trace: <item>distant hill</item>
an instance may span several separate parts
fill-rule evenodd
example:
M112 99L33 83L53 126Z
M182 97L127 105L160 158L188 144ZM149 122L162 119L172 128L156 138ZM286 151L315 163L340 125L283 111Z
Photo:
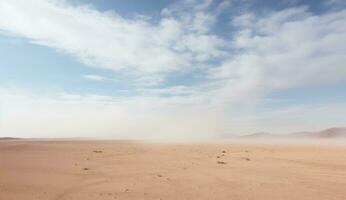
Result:
M7 137L0 137L0 140L18 140L21 138Z
M346 127L340 127L336 128L331 128L320 131L314 132L303 132L291 134L291 136L300 137L310 138L314 138L319 139L317 138L324 139L342 138L346 138Z
M266 132L257 132L259 133L249 134L251 135L240 136L243 138L273 138L282 137L279 135Z
M275 134L263 132L248 135L242 136L240 137L243 138L256 138L260 139L264 138L277 139L300 139L298 138L307 139L330 139L345 138L346 140L346 127L334 127L336 128L331 128L320 131L312 132L299 132L288 134L283 135L281 134Z

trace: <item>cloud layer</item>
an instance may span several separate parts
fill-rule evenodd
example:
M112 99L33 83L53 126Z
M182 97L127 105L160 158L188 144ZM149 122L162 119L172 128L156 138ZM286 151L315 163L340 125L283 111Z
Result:
M139 76L161 75L169 72L189 69L194 64L222 56L223 39L208 33L214 17L202 11L209 5L194 9L196 13L190 14L184 11L179 11L177 7L165 9L161 20L157 23L152 23L146 18L126 19L114 12L100 12L90 6L74 6L64 1L52 0L7 1L3 0L0 3L0 29L20 37L24 37L37 44L47 46L73 55L86 65L114 70L125 70Z
M234 6L230 1L217 2L210 0L201 1L187 0L177 2L162 10L159 20L146 17L125 18L112 11L102 12L89 5L72 5L68 1L50 0L30 0L22 1L0 0L0 32L18 37L22 37L37 45L42 45L73 56L89 67L108 69L116 73L122 72L135 84L136 96L120 97L114 96L102 97L93 95L83 96L58 92L54 95L42 96L33 98L21 92L2 89L2 96L2 124L13 124L17 120L28 124L28 128L17 129L12 126L3 126L2 131L12 133L32 129L38 132L67 133L81 133L86 130L111 136L113 132L121 134L115 136L137 136L142 134L148 137L212 137L225 134L252 131L264 128L263 117L268 121L277 119L276 113L289 108L281 108L277 111L271 111L266 114L259 114L255 111L272 92L311 87L346 84L346 47L343 43L346 39L346 9L332 9L319 14L312 13L308 6L296 6L260 15L245 9L241 14L234 16L224 11ZM198 75L202 81L187 85L178 82L169 86L164 85L169 77L174 77L177 73ZM226 14L228 21L223 21L224 31L219 33L215 27ZM102 81L108 78L94 74L83 77L90 80ZM41 119L48 120L46 130L33 125ZM75 124L87 124L93 120L91 127L78 129ZM22 118L13 119L11 109L15 110ZM304 113L307 109L298 107L297 115ZM331 107L331 105L315 105L317 109L321 107ZM293 125L287 125L285 130L294 129ZM345 104L339 104L337 108L345 108ZM17 106L23 104L31 107L29 108ZM282 117L281 121L286 121L287 117ZM314 117L307 113L306 117Z

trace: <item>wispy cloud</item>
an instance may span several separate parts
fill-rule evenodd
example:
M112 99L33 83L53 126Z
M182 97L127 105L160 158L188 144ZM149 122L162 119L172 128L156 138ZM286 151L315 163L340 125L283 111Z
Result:
M229 21L225 23L225 33L220 34L214 29L222 13L234 4L227 1L220 2L206 0L202 2L193 0L179 1L162 10L160 17L154 22L148 17L140 17L128 19L114 12L102 12L91 6L73 5L67 1L49 0L32 0L22 1L0 0L0 30L26 39L35 44L49 47L72 55L87 66L112 70L116 72L125 72L123 79L130 79L137 94L127 97L108 96L106 101L90 102L91 96L74 99L80 106L69 116L86 116L92 113L98 115L79 123L95 120L94 131L107 127L103 132L108 133L113 131L126 133L142 131L148 134L165 132L176 133L199 133L209 137L216 133L229 133L241 130L255 130L262 115L256 113L255 109L265 97L276 91L313 86L321 86L345 83L346 77L346 47L342 41L346 41L346 9L328 10L317 14L310 11L309 6L298 6L260 14L246 10L241 14L228 16ZM50 121L52 128L55 120L63 119L67 121L70 111L62 109L67 113L54 109L69 105L65 99L58 102L50 99L41 102L50 113L58 113ZM189 84L180 83L165 85L167 80L178 73L187 74L196 71L201 78L201 82ZM104 81L108 78L90 73L83 78L96 81ZM239 118L238 113L245 113L257 119ZM270 119L281 120L278 115L268 114ZM41 110L36 102L29 99L35 109ZM23 109L22 113L34 113L34 110ZM307 110L301 109L296 115L303 114ZM104 118L106 125L97 119ZM245 124L252 124L250 128L246 129ZM338 108L343 108L345 104L340 104ZM16 106L9 103L10 108ZM67 132L75 130L59 130ZM26 97L20 94L20 99ZM288 118L281 117L282 121ZM21 104L25 101L17 101ZM41 115L47 114L42 111Z
M286 9L263 16L256 16L252 13L246 13L231 20L233 25L239 28L237 33L233 39L233 47L242 51L237 54L229 58L224 60L220 66L210 69L210 77L220 81L220 94L224 100L237 100L258 99L274 91L311 86L318 86L332 84L345 83L346 77L346 69L344 65L346 58L345 54L346 48L340 41L346 40L346 10L319 15L315 15L309 12L307 6L290 8Z
M0 29L28 39L33 43L50 47L74 55L82 62L90 66L116 70L126 70L141 76L155 74L163 74L178 70L185 70L192 66L195 61L201 60L205 61L221 54L219 46L223 46L222 40L216 36L207 34L212 17L201 11L195 14L191 15L186 12L184 18L178 19L169 12L174 9L167 8L166 13L158 24L152 24L144 18L126 19L113 12L100 12L90 6L79 6L71 5L67 1L51 0L43 0L13 1L1 0L0 5ZM188 31L186 27L193 27Z
M82 76L86 79L94 81L102 81L109 80L109 79L103 76L91 74L86 75Z

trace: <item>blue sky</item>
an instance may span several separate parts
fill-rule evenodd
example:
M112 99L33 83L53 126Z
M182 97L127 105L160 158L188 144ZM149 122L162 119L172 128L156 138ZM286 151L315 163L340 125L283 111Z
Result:
M114 1L100 0L32 0L20 2L0 0L0 134L24 137L55 137L78 136L129 138L215 138L221 135L232 135L266 131L281 133L304 130L312 130L346 125L346 56L346 48L343 43L346 39L346 4L340 0L276 1L272 0L240 1L204 0L154 1L118 0Z

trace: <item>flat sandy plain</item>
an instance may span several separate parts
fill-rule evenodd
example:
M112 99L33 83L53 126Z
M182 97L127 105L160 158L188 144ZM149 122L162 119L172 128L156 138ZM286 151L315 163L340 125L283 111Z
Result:
M341 145L337 146L329 145L255 144L227 143L183 144L151 143L120 141L38 141L16 140L2 140L0 144L0 200L63 200L154 199L190 199L228 199L241 200L245 199L268 200L272 199L303 200L319 200L346 199L346 148Z

